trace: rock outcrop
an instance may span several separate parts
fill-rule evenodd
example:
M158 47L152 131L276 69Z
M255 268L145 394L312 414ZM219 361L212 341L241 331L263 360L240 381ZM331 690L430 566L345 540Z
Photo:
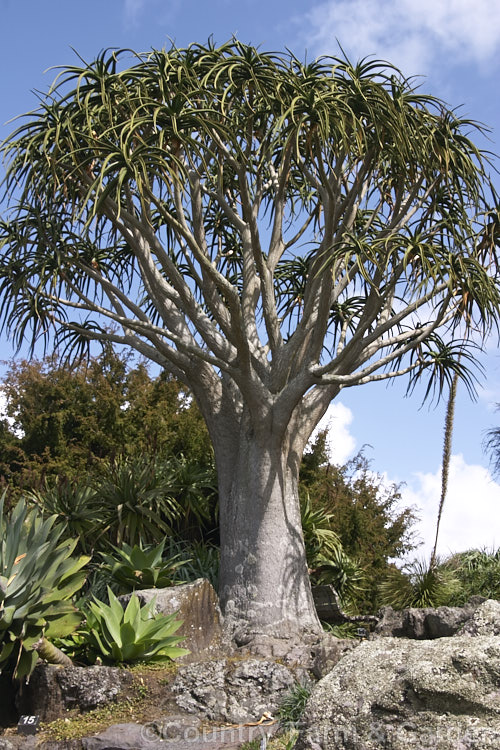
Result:
M131 673L121 668L100 666L63 668L41 663L36 667L28 682L24 684L16 697L16 703L20 714L38 715L44 723L64 716L70 709L76 709L80 712L85 712L117 700L121 694L126 695L133 681Z
M179 708L204 719L238 724L250 721L258 721L265 712L275 712L283 698L293 687L297 679L296 674L291 668L275 662L256 659L233 660L229 659L222 659L199 664L180 667L171 686L171 691Z
M496 602L486 602L475 611L465 634L425 641L382 638L367 641L345 656L333 670L315 686L307 706L296 750L407 750L431 747L435 750L498 750L500 746L500 640L496 634L500 620L500 605Z
M180 645L191 652L180 660L184 662L197 661L201 652L218 652L222 645L222 617L219 606L217 594L208 580L201 578L193 582L161 589L153 589L139 590L135 592L142 606L155 598L155 612L170 615L177 612L178 618L184 622L176 635L185 638ZM132 595L128 594L118 597L124 608Z
M415 639L419 640L449 637L459 632L466 622L470 620L479 606L486 600L482 597L474 597L462 607L450 607L444 606L436 608L409 608L401 610L395 610L391 607L383 607L378 614L379 621L373 632L373 636L378 636Z

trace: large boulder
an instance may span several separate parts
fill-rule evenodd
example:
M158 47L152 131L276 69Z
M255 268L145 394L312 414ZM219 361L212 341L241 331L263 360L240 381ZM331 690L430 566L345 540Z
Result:
M238 724L259 720L265 712L275 712L283 698L294 686L297 680L296 673L289 667L275 662L256 659L220 659L204 663L183 666L179 668L171 687L178 707L183 710L207 720L228 722Z
M24 683L15 698L19 714L38 715L42 721L48 722L66 715L67 711L74 709L85 712L114 701L129 691L134 680L130 672L121 668L99 666L62 668L42 663L38 663L28 682Z
M395 610L391 607L383 607L378 614L379 621L373 632L373 636L396 637L414 639L429 639L449 637L459 632L467 621L471 619L478 607L486 600L482 597L474 597L462 607L450 607L444 606L436 608L409 608L401 610Z
M500 746L500 638L490 635L475 636L460 635L454 637L423 641L383 638L365 642L344 657L333 670L316 685L307 706L296 750L402 750L428 748L435 750L498 750Z
M464 635L473 636L487 635L496 636L500 636L500 601L494 600L487 600L476 610L470 620L466 622L460 633Z
M222 617L219 606L217 594L208 580L201 578L193 582L161 589L151 589L139 590L135 592L142 605L149 603L155 597L155 612L169 615L178 612L178 618L184 622L176 635L183 637L183 641L179 645L190 650L190 654L180 659L185 662L197 661L202 651L205 658L209 658L220 651L222 644ZM124 608L130 599L131 593L118 597Z

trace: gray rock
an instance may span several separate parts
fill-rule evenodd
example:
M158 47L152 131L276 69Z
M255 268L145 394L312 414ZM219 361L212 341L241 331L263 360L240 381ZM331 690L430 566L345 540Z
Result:
M165 732L164 727L158 721L142 726L134 724L124 724L112 726L93 737L82 739L82 750L237 750L244 743L270 735L275 731L276 725L265 727L247 727L227 728L203 726L188 726L184 721L176 727L174 732L169 731Z
M345 653L358 645L359 641L355 639L340 639L329 633L320 633L304 634L300 639L294 638L279 638L260 633L252 635L234 654L246 658L257 657L264 660L277 661L293 668L300 682L308 678L308 673L312 672L317 679L323 676L332 669Z
M333 586L329 584L325 584L312 587L312 593L316 610L320 620L331 624L354 623L367 623L378 624L378 617L373 615L349 615L343 611L338 594Z
M314 650L314 657L310 670L316 679L320 679L330 672L345 655L347 652L352 650L358 646L360 641L356 639L338 639L331 636L322 639Z
M156 597L155 611L169 616L178 611L178 618L182 620L183 624L176 634L185 638L179 645L188 649L191 653L180 660L184 662L196 661L199 657L200 652L217 653L222 645L222 617L219 606L217 594L208 580L201 578L191 583L160 589L139 590L135 592L143 606ZM130 599L131 594L118 597L124 608Z
M431 748L438 750L496 750L500 747L500 640L493 636L456 636L430 641L417 641L386 638L365 642L344 657L332 671L315 686L307 706L296 750L401 750Z
M236 723L259 720L266 711L273 713L277 708L285 694L289 692L296 682L296 677L292 669L282 664L254 659L237 661L222 659L201 664L181 666L170 688L179 708L209 720Z
M487 600L477 608L471 619L466 622L460 633L461 635L476 636L488 635L495 636L500 636L500 601L494 600Z
M480 597L474 597L471 601L462 607L414 608L409 608L397 611L390 607L384 607L378 612L379 621L373 632L373 636L397 637L421 640L448 637L460 632L465 623L470 620L477 608L485 599Z
M66 711L74 708L84 712L114 701L132 685L133 678L129 671L117 668L100 666L60 668L56 666L38 663L28 683L23 685L16 698L16 703L20 714L39 715L42 721L48 722L65 715Z

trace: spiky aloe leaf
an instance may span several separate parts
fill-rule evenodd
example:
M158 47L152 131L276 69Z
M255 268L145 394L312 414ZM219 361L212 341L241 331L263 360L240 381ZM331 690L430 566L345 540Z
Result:
M169 660L188 653L186 649L176 647L182 639L173 635L183 623L171 615L154 614L155 598L141 607L137 594L132 595L125 609L123 609L114 593L108 588L109 605L95 599L89 605L89 615L87 619L87 629L79 632L87 643L91 658L98 656L115 663L129 663L137 661L162 661Z
M0 501L0 566L2 586L0 597L0 664L11 658L15 658L14 674L19 677L29 674L39 656L30 647L47 634L59 637L66 636L77 627L81 619L70 600L74 593L81 588L86 576L84 569L89 557L72 558L75 545L72 541L60 541L61 529L55 522L54 516L45 520L37 509L28 511L24 500L20 500L9 516L3 513L4 497ZM16 643L17 654L11 645Z

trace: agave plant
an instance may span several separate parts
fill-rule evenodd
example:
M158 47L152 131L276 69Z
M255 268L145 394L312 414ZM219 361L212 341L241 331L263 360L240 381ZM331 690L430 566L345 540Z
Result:
M30 674L36 663L40 651L45 654L49 653L47 639L65 636L77 628L81 620L81 616L71 602L72 596L82 587L86 574L83 569L90 559L86 556L72 557L77 540L60 540L64 528L55 523L55 516L44 520L37 509L28 511L24 499L20 500L9 516L3 516L4 496L0 500L0 664L14 658L14 675L20 677Z
M163 559L165 539L159 545L143 547L142 543L133 547L123 542L121 549L113 545L113 554L101 553L103 561L101 569L116 586L120 593L127 593L139 588L161 588L173 585L175 574L178 568L190 561L185 559L179 554Z
M173 635L183 623L175 618L175 614L171 615L154 614L155 598L142 607L136 594L132 594L125 610L109 587L108 589L109 605L97 599L89 603L85 629L78 634L86 645L88 658L92 661L99 657L108 663L116 664L131 663L140 661L165 662L190 652L176 645L184 639Z

